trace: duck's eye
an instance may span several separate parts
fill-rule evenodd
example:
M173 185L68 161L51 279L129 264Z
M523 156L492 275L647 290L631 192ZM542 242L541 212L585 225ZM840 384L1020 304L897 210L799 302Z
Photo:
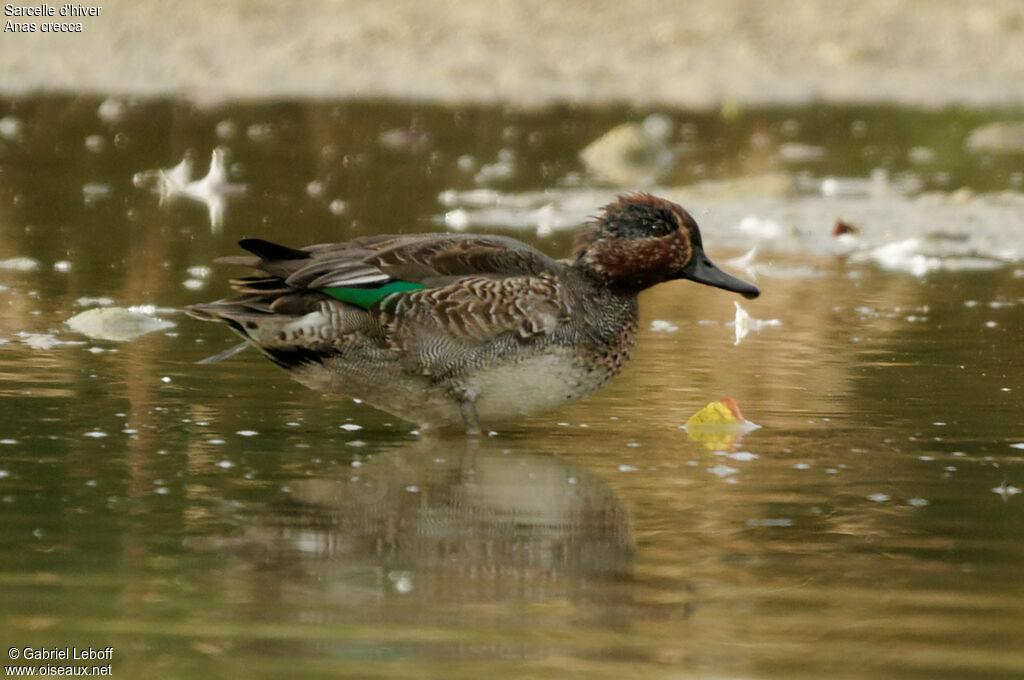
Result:
M666 213L657 214L646 220L644 225L649 235L655 237L662 237L668 235L677 229L677 222L674 215Z
M659 219L648 223L648 229L652 236L661 237L670 234L673 230L673 225L662 219Z

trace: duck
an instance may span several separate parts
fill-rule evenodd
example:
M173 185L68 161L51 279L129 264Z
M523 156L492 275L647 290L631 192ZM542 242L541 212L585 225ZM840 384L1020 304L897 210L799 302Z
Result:
M251 345L302 384L317 391L354 398L424 429L460 425L470 434L480 434L481 427L556 408L596 392L622 371L638 340L638 293L658 284L684 279L754 298L760 294L759 288L720 269L706 256L697 222L681 205L647 193L622 194L579 230L570 256L557 260L522 242L506 236L460 233L370 235L343 242L293 248L253 237L238 242L250 255L221 257L216 262L247 267L256 273L230 281L237 296L184 308L195 319L224 323L245 340L239 346L203 361L210 364Z

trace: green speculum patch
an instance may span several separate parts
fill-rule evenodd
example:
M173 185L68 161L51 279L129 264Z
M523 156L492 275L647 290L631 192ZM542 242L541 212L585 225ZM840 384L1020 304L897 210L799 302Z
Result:
M363 288L333 287L321 289L327 294L336 299L368 309L388 295L395 293L427 288L423 284L400 281L391 281L379 287L367 289Z

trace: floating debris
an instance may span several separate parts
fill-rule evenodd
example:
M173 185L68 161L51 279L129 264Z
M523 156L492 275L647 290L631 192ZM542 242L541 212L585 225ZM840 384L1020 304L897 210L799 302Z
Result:
M243 193L246 189L245 185L229 183L226 166L227 150L219 147L213 150L211 160L207 174L202 179L190 182L184 188L184 195L199 202L205 203L208 208L211 226L214 230L219 229L223 224L224 213L226 208L226 196L232 194Z
M136 186L155 190L159 194L161 206L180 197L184 197L204 204L207 208L212 229L217 230L223 225L227 196L246 192L246 185L228 182L227 161L227 150L221 146L213 150L207 174L202 179L192 180L193 164L191 156L187 154L180 163L172 168L142 171L136 174L133 179Z
M742 451L742 452L727 453L726 457L736 461L747 462L755 460L759 458L758 455L751 452Z
M734 321L732 323L735 328L735 337L734 346L739 344L748 335L750 331L760 332L763 327L782 326L782 321L777 319L761 320L753 318L749 314L738 302L734 301L736 312Z
M789 142L781 145L778 150L779 157L785 162L798 163L812 162L821 160L825 155L824 147L794 142Z
M859 228L840 219L835 223L832 233L834 236L838 237L844 234L857 234L861 231Z
M429 134L414 124L410 127L390 129L379 134L377 142L383 147L390 150L411 153L419 153L430 146L432 139Z
M740 469L722 464L714 466L707 469L712 474L722 478L725 478L739 473Z
M109 197L112 190L109 184L95 183L88 183L82 186L83 199L86 205L92 205Z
M651 322L650 326L650 330L654 332L669 332L669 333L678 331L678 326L669 321L657 319Z
M757 279L756 267L754 261L758 252L758 246L756 245L743 255L729 259L724 262L725 265L741 270L751 277Z
M779 238L784 235L783 229L779 223L771 219L762 218L751 215L743 218L738 225L741 232L755 239L766 241L771 241Z
M759 428L757 424L745 419L739 410L737 402L732 398L727 397L715 402L710 403L692 416L683 427L691 438L712 450L723 451L731 447L740 441L743 435Z
M97 116L103 121L107 123L113 123L118 122L124 118L126 113L127 108L123 101L115 98L109 98L102 101L97 110Z
M979 152L1014 153L1024 152L1024 121L999 121L986 124L972 130L965 142L965 146L969 151Z
M104 306L108 306L114 304L114 299L107 297L92 297L84 296L75 300L75 306L87 306L91 305Z
M516 169L516 159L515 152L511 149L501 149L498 153L498 157L495 162L482 166L478 172L474 175L474 182L478 184L492 184L498 182L504 182L510 180L515 175Z
M741 413L735 400L729 396L720 400L710 403L696 413L687 421L685 428L689 431L697 427L725 427L731 429L743 429L748 430L757 429L757 425L746 420Z
M172 327L174 323L155 317L141 311L119 307L103 307L84 311L66 321L67 325L76 331L94 339L121 341L131 340L147 333Z
M0 270L28 272L38 269L40 265L39 261L33 258L24 256L19 256L0 260Z
M1010 497L1021 493L1021 489L1008 483L1005 479L999 486L992 489L993 492L1001 496L1004 502L1007 502Z
M52 334L26 333L20 335L21 341L26 345L34 349L44 350L48 350L63 343Z
M918 238L912 238L886 244L870 251L870 258L884 269L892 271L903 271L919 277L942 267L941 261L936 257L928 257L921 253L922 240Z
M650 185L659 180L675 164L676 154L666 145L672 130L671 122L663 115L653 114L640 123L627 123L616 126L594 141L581 152L581 159L592 172L620 186Z

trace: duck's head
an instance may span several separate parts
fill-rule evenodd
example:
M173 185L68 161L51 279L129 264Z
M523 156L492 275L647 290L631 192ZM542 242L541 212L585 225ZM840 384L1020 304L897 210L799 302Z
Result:
M629 293L637 293L658 283L678 279L686 279L738 293L748 298L757 297L760 292L757 287L719 269L704 252L699 228L688 212L675 203L647 194L622 195L617 201L605 207L602 215L580 234L575 251L575 266L594 274L614 290Z

